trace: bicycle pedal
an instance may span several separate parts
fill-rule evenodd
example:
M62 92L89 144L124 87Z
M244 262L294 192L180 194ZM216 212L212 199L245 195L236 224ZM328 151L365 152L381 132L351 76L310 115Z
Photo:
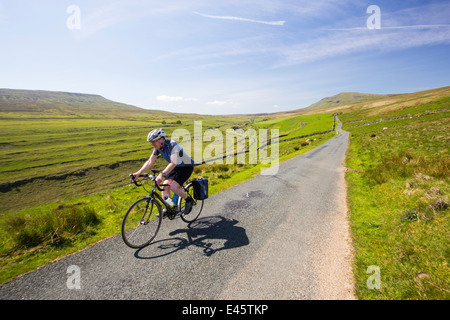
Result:
M169 212L168 211L167 216L169 219L169 220L173 220L177 215L177 213L175 212Z

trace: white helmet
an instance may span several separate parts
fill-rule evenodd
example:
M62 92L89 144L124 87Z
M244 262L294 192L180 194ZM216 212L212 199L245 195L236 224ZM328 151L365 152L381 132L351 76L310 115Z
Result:
M165 137L165 133L163 129L161 127L160 129L156 129L151 131L148 135L147 140L149 142L156 140L162 137L166 138Z

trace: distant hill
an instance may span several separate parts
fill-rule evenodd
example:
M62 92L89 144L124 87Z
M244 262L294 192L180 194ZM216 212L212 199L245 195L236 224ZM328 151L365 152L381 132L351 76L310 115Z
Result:
M273 117L281 117L296 114L302 114L306 113L311 114L316 113L316 109L319 112L329 112L329 110L319 110L322 109L333 108L367 102L384 99L391 97L397 96L399 94L372 94L353 92L344 92L333 96L324 98L308 107L286 111L277 112L275 113L262 113L244 116L251 116L264 117L268 116Z
M370 94L354 92L344 92L333 96L324 98L317 102L302 110L306 111L327 108L352 104L377 100L392 97L397 95L393 94L388 95L378 94Z
M153 114L157 113L166 114L168 113L163 111L148 110L125 104L112 101L105 98L99 95L77 93L34 90L0 89L0 112L4 118L7 113L13 116L18 114L25 115L32 117L83 117L98 118L96 117L107 118L114 117L120 114L126 115L139 114Z
M320 113L341 113L358 112L361 117L366 117L391 113L400 110L413 108L416 106L437 102L442 106L441 99L450 96L450 86L439 88L416 92L399 94L383 95L367 95L367 97L355 98L361 94L357 94L354 99L346 100L348 92L344 94L344 99L339 99L340 95L322 99L322 104L317 103L307 108L296 110L290 113L306 115ZM444 104L444 110L449 104ZM411 109L411 113L415 112ZM354 101L350 103L347 101ZM352 95L356 93L350 93Z

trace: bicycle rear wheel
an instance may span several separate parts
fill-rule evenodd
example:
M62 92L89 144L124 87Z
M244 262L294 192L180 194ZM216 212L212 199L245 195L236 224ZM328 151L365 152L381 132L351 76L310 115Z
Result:
M142 248L149 244L155 237L159 230L162 219L162 211L160 203L153 198L144 198L137 201L129 208L122 222L122 238L127 245L132 248Z
M194 204L193 204L191 212L188 214L183 213L184 209L185 205L185 201L183 198L179 197L178 204L178 209L181 213L181 217L184 222L189 223L190 223L196 220L199 216L202 210L203 206L203 200L195 200L194 195L194 188L191 182L185 188L186 193L193 199L194 199Z

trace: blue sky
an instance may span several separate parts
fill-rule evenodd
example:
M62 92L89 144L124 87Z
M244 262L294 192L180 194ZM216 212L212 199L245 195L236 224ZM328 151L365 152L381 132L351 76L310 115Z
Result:
M291 0L279 1L257 0L229 0L105 1L101 0L39 1L0 1L0 88L35 89L99 94L109 99L145 108L190 113L213 114L238 114L285 111L306 107L322 98L342 92L387 93L407 93L450 85L450 1L367 1ZM380 29L368 29L367 20L379 23ZM381 10L378 17L375 12L367 10L373 4Z

